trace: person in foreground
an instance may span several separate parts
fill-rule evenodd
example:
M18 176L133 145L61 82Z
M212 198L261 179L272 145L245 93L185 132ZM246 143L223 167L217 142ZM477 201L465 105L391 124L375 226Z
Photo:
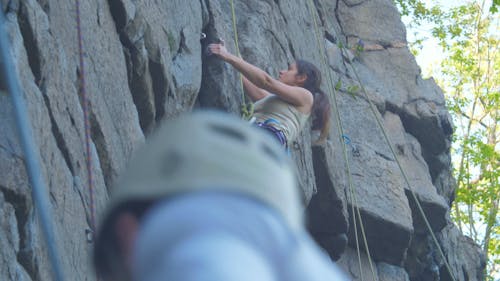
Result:
M289 157L278 143L272 140L272 136L242 120L229 114L215 111L197 111L168 121L139 149L112 191L109 203L96 237L94 253L94 264L98 275L104 280L127 280L242 281L348 280L343 273L313 241L305 229L299 189Z
M241 73L245 92L255 104L254 117L257 126L267 129L275 135L282 145L286 147L297 138L312 114L312 129L320 131L319 141L326 139L329 130L330 106L328 97L321 89L321 73L315 65L305 60L300 59L288 65L288 69L279 71L279 78L275 79L263 70L228 52L223 42L215 44L210 44L208 48L210 52L231 65Z

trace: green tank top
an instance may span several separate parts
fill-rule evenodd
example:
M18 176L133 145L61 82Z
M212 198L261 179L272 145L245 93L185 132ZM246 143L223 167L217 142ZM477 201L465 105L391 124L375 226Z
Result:
M297 138L300 132L305 125L310 115L311 114L305 114L301 112L293 105L285 101L276 95L270 95L254 103L254 116L256 122L264 122L269 119L275 119L278 123L272 122L270 124L284 133L287 139L287 142L290 143Z

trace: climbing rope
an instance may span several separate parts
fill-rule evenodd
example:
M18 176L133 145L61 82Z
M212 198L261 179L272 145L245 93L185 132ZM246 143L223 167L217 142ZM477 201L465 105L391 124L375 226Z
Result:
M367 91L362 83L358 73L351 63L351 67L360 85L365 98L368 102L370 106L371 111L375 117L377 123L383 135L385 140L388 145L399 168L403 176L405 182L409 189L421 215L430 234L436 246L452 280L454 281L456 280L438 241L427 218L419 200L414 190L411 185L408 177L406 172L403 168L395 151L393 144L391 142L379 116L376 114L377 110L374 104L368 97Z
M239 73L239 78L242 95L242 104L241 106L242 118L246 120L249 120L253 114L253 103L251 102L247 104L246 101L246 97L244 92L243 81L243 77L241 73ZM238 57L242 57L241 56L239 48L238 37L236 21L236 15L234 5L234 1L230 0L231 9L232 15L232 21L234 36L235 46L236 52Z
M77 26L78 46L79 59L80 77L79 76L80 83L80 88L79 88L83 112L84 118L85 141L86 159L86 164L88 184L90 203L89 201L90 215L90 233L91 237L87 241L93 241L93 236L95 232L96 223L95 222L94 191L93 180L91 151L90 147L91 137L89 111L89 100L87 96L85 84L84 57L81 27L80 8L80 0L75 0L76 10L76 20Z
M330 93L333 93L333 97L334 103L332 104L335 112L336 119L339 136L340 141L343 147L343 154L346 165L346 172L348 179L348 184L351 197L351 205L352 211L356 245L361 280L364 281L361 263L361 258L356 217L359 221L360 227L372 275L374 280L378 280L373 265L363 224L356 195L354 191L353 183L350 168L349 160L348 158L346 144L343 139L344 134L336 97L336 93L332 78L326 62L326 56L321 44L319 28L316 19L316 13L315 13L313 0L309 0L309 8L314 24L317 43L321 55L323 68L328 73L328 83L327 83Z
M48 252L52 267L54 279L60 281L64 280L59 255L56 244L56 237L54 232L53 217L49 207L50 203L46 191L47 189L42 179L39 161L36 154L37 149L32 136L31 126L16 73L10 52L10 48L5 27L5 19L2 11L0 13L0 73L4 75L3 80L7 89L11 96L22 149L25 156L25 163L31 186L32 197L41 223L41 227L47 244Z

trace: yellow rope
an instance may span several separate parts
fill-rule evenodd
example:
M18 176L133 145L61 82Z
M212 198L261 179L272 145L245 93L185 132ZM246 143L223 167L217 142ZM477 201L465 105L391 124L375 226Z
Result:
M435 235L422 207L418 199L416 194L411 185L408 177L399 160L392 144L379 117L376 113L376 109L372 101L369 99L365 88L361 81L357 72L353 65L351 63L351 68L352 68L358 82L361 86L362 91L366 99L370 103L370 108L376 120L393 155L395 160L412 195L415 201L419 211L433 240L450 275L452 280L455 281L455 279L451 269Z
M361 280L363 281L363 271L361 265L361 257L357 231L356 214L359 221L362 235L372 275L374 280L378 280L373 265L363 224L356 195L355 195L350 168L349 159L348 159L346 146L344 140L342 139L343 131L342 123L338 109L338 103L336 97L336 92L333 86L332 78L326 62L326 58L320 39L320 35L318 25L316 21L316 14L314 11L314 3L310 0L309 3L310 12L314 22L317 44L321 54L323 67L327 73L329 78L327 83L330 93L333 93L333 98L334 102L333 105L336 116L337 125L338 125L339 138L343 147L344 160L346 161L346 167L348 179L348 183L351 196L351 204L353 216L353 220L356 243Z
M239 78L242 95L242 103L241 108L242 118L246 120L249 120L253 114L253 103L246 104L246 97L244 91L243 82L243 78L241 73L239 73ZM234 36L235 46L236 52L238 57L241 57L238 40L238 36L236 22L236 15L233 0L230 0L232 16L232 20Z

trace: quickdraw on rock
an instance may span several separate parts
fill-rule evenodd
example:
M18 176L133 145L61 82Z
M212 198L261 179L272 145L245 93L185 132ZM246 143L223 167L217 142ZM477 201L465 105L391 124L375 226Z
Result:
M344 138L344 143L347 145L351 146L352 150L353 156L358 157L360 156L360 152L356 145L351 141L350 137L344 134L342 136L343 140Z

